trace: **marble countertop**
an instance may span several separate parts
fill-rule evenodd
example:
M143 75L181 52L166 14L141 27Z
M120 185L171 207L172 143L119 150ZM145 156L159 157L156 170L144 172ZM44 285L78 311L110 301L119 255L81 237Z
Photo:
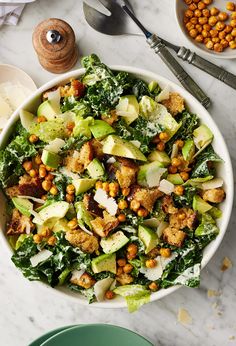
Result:
M1 344L9 346L26 346L31 341L47 331L64 325L94 323L108 323L122 326L135 331L152 341L154 345L171 346L199 346L236 345L236 266L224 272L220 270L222 261L225 256L229 257L236 264L236 234L235 229L236 217L234 213L231 218L227 232L219 249L202 274L201 285L199 289L182 288L162 300L145 306L138 313L130 314L125 310L103 310L91 307L85 307L66 299L54 298L53 291L39 288L33 283L28 282L14 267L4 246L0 243L0 301L1 311L0 318ZM122 64L144 68L160 74L176 82L175 78L167 68L153 52L145 46L145 41L140 37L116 37L102 36L87 26L84 20L82 10L82 1L72 0L63 1L55 0L39 0L27 6L17 27L7 26L0 28L0 63L6 63L15 65L23 69L30 74L38 87L55 76L43 70L38 62L31 43L31 37L34 26L44 19L51 17L62 18L70 23L75 31L78 43L80 56L95 52L108 64ZM185 68L190 72L195 79L207 92L213 102L210 112L221 130L228 145L234 167L236 166L235 136L236 132L236 91L191 66L185 64ZM149 0L143 1L131 0L137 14L150 29L177 43L189 45L178 29L174 17L174 0L159 1ZM180 308L186 309L193 319L191 324L183 325L177 321L177 315ZM236 66L235 61L215 60L231 72L236 73ZM209 289L217 291L218 296L208 297L207 293Z

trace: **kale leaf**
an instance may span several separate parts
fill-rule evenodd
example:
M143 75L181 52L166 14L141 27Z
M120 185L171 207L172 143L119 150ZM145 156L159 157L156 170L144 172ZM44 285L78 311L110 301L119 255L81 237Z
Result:
M173 199L176 206L176 207L181 208L184 206L192 206L193 198L196 193L197 189L196 187L190 186L186 186L184 190L184 194L181 196L179 196L175 194L173 194Z
M205 150L202 151L197 157L196 162L193 168L191 178L204 177L211 175L214 175L215 171L214 167L212 166L212 162L221 162L223 161L215 152L212 146L213 145L208 145Z

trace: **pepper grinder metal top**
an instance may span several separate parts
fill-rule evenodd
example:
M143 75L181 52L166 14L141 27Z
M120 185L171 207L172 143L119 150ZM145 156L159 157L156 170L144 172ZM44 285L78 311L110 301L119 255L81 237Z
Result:
M33 45L36 52L38 56L39 61L43 68L51 72L56 73L61 73L65 72L69 70L74 66L77 61L78 57L78 49L76 45L74 32L70 25L64 21L60 19L55 18L51 18L44 21L37 25L33 33Z

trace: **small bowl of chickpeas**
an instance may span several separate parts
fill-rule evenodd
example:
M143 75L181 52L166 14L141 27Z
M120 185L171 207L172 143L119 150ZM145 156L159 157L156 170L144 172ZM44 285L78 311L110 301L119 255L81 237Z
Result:
M232 59L236 58L236 0L234 2L230 2L222 0L176 0L176 15L179 26L181 30L190 43L193 44L196 49L199 49L206 54L214 57L226 59Z

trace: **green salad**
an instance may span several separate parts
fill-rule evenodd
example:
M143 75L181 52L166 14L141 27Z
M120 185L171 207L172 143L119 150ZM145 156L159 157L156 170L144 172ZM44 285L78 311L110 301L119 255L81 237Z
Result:
M169 90L168 86L163 89L154 81L147 83L127 72L111 71L95 54L81 59L86 72L80 78L71 80L66 84L57 86L43 93L34 114L25 109L20 111L20 119L16 124L6 147L0 151L0 184L6 196L8 217L6 235L14 251L12 260L26 278L45 282L53 287L64 286L85 296L91 302L114 299L117 295L125 297L130 313L149 301L152 293L176 285L199 287L201 264L204 248L219 234L217 219L221 217L219 205L224 199L223 179L217 176L217 167L222 161L212 146L214 135L206 125L200 122L198 116L190 112L180 94Z

